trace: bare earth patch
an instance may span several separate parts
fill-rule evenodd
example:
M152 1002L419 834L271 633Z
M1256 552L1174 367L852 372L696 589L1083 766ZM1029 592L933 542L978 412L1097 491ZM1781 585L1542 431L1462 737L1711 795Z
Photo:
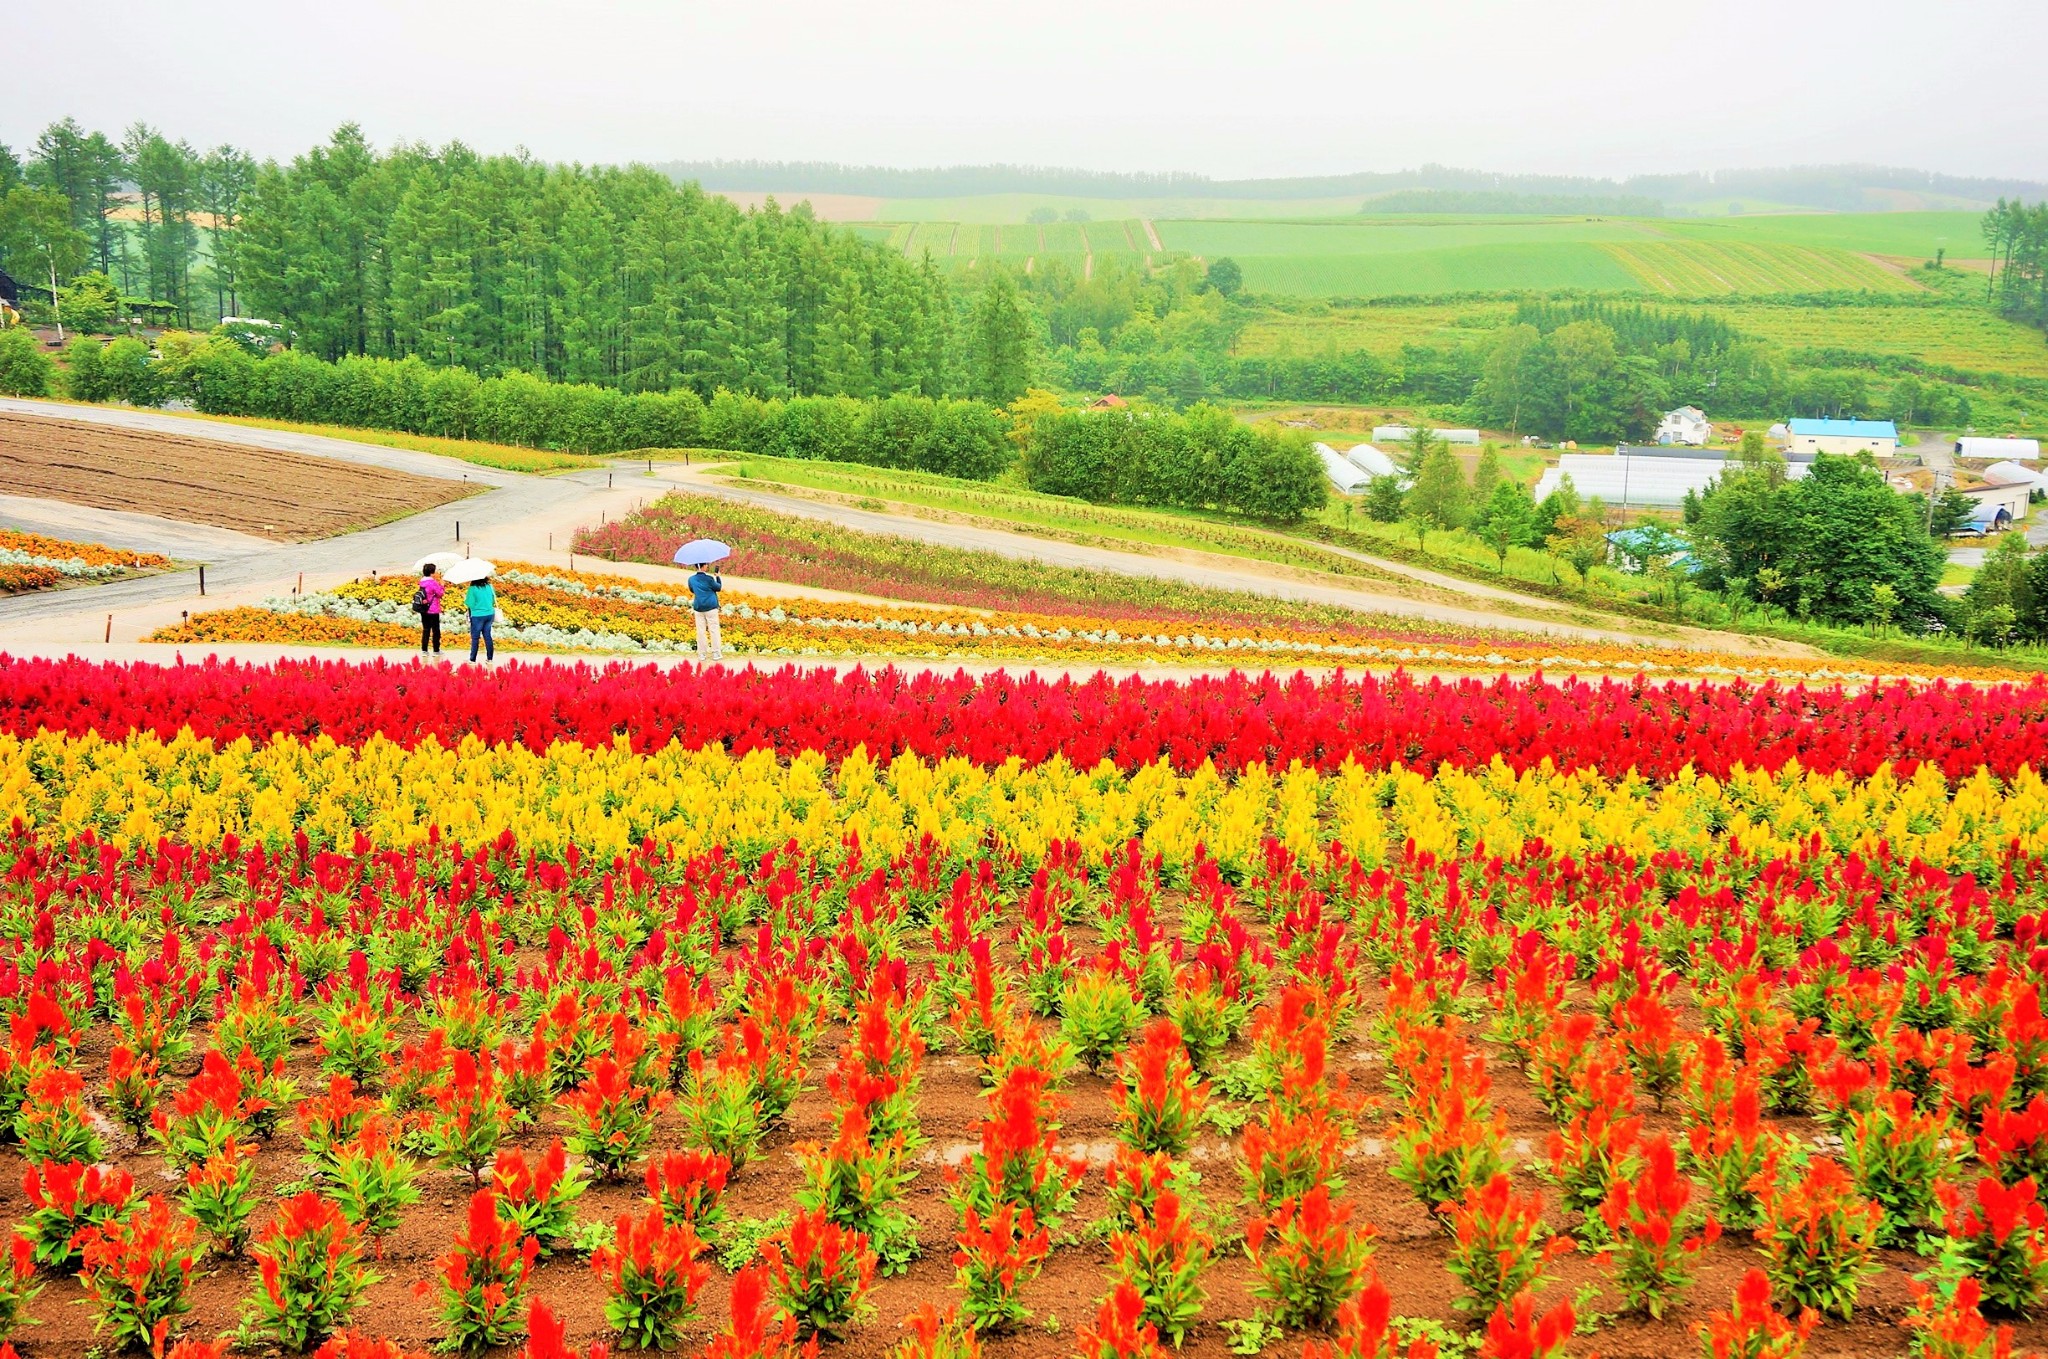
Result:
M297 541L328 536L462 498L469 492L460 482L209 440L42 418L0 415L0 463L6 492L114 510L138 511L189 522L213 525L279 541Z

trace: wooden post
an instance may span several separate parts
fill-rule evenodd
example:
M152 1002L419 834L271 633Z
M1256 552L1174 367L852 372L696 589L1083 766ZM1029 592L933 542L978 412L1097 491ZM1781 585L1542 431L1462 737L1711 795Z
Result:
M294 594L303 595L303 572L299 572L297 586Z
M108 614L106 619L104 642L110 644L111 642L112 614Z
M185 624L189 624L190 616L189 610L181 610L181 622Z
M458 518L455 522L455 541L459 542L463 539L460 530L460 522Z
M608 471L607 480L608 489L612 488L613 484L613 473Z
M198 566L199 586L199 593L203 598L206 593L205 566L203 562Z
M548 541L548 550L552 552L552 533L550 530Z

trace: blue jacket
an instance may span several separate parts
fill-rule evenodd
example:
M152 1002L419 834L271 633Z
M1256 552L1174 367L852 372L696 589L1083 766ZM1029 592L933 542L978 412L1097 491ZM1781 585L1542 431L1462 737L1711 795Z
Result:
M698 612L716 611L719 607L719 593L722 589L722 581L720 577L701 570L692 575L687 582L693 596L693 611Z

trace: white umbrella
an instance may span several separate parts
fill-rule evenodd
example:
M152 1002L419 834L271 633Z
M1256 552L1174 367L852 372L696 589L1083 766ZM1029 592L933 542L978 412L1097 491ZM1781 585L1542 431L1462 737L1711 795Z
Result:
M728 558L731 554L731 547L717 540L699 539L686 543L677 550L673 560L678 565L708 565Z
M430 553L415 562L413 568L414 574L423 575L429 565L434 566L439 574L445 577L453 566L467 560L461 553L449 551Z
M479 558L457 559L449 564L443 573L445 581L452 584L466 584L484 579L493 574L495 567L489 560Z

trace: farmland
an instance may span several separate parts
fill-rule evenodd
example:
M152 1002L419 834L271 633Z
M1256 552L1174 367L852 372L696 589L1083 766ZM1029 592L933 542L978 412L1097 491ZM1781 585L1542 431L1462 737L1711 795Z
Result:
M1684 219L1427 217L1221 218L1128 217L1040 226L929 218L857 227L862 235L915 258L927 250L953 269L990 257L1015 267L1059 257L1078 268L1087 255L1153 256L1144 228L1149 220L1166 252L1239 261L1249 291L1290 296L1363 297L1569 289L1646 292L1686 298L1840 291L1915 291L1919 286L1878 256L1917 264L1945 241L1958 261L1983 248L1972 214L1922 213Z
M1711 218L1672 218L1657 223L1660 231L1673 237L1706 242L1782 243L1879 255L1919 262L1933 258L1937 249L1945 249L1950 260L1983 259L1991 253L1980 232L1981 214L1974 212L1902 212L1841 214L1793 213Z
M1115 219L1098 221L1036 224L935 221L915 221L855 228L858 233L916 260L928 252L946 269L972 268L977 261L995 260L1015 269L1042 267L1054 259L1062 260L1078 274L1083 271L1090 255L1099 263L1109 256L1124 256L1136 262L1162 253L1151 250L1141 222L1135 219Z
M164 437L99 425L21 416L0 416L0 459L8 468L7 492L208 524L267 538L290 540L315 538L458 499L470 492L463 483L193 437Z

